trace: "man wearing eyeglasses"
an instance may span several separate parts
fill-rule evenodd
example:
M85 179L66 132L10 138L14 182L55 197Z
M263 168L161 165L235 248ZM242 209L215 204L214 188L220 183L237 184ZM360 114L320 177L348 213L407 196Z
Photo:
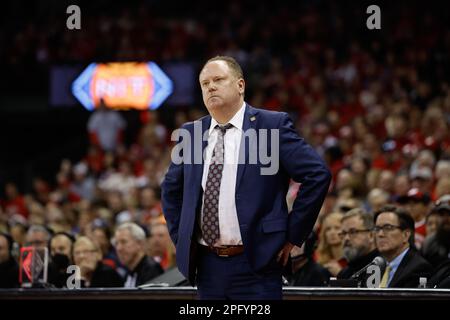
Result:
M419 284L419 277L429 277L432 267L425 259L421 257L415 248L414 243L414 220L406 211L395 206L387 206L375 213L374 219L375 225L374 230L377 249L386 260L387 265L382 275L380 287L401 288L417 288Z
M347 259L348 263L347 267L342 270L337 276L340 279L347 279L370 263L379 254L375 246L374 235L372 231L374 225L372 216L360 208L356 208L347 212L342 219L342 230L339 234L342 240L343 246L343 256Z

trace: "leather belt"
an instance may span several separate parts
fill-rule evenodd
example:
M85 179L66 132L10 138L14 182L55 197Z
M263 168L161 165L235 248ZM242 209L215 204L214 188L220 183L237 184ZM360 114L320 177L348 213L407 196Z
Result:
M233 256L244 253L244 246L242 245L231 246L215 247L200 245L201 248L210 252L212 252L216 254L221 257L228 257Z

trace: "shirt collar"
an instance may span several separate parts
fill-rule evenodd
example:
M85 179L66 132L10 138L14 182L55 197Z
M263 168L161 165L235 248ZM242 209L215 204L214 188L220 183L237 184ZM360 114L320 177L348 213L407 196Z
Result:
M232 118L228 123L232 124L235 128L242 130L246 104L244 101L241 107ZM209 134L211 134L218 123L212 116L211 118L211 122L209 130Z
M390 266L392 270L396 270L401 262L408 251L409 249L409 247L407 248L393 260L389 263L389 267Z

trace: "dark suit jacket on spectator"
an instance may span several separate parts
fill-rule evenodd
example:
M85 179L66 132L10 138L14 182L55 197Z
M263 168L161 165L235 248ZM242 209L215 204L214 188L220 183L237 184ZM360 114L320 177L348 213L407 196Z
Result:
M99 261L92 277L90 287L123 287L124 281L116 271L110 267L100 262ZM82 283L82 287L85 287L84 283Z
M448 259L436 267L433 271L432 276L428 282L427 286L430 288L443 288L450 289L450 259Z
M426 238L426 239L421 250L422 256L434 266L432 267L436 267L450 258L450 241L444 240L444 234L440 238L439 234L435 234Z
M338 279L347 279L351 278L352 275L366 266L373 261L373 259L379 255L379 253L377 250L373 250L368 254L364 256L358 258L353 261L348 263L348 264L345 268L341 270L337 276Z
M390 288L417 288L419 284L419 277L425 277L429 278L433 267L414 249L410 248L407 252L397 269L389 285Z
M163 273L163 269L152 257L144 256L134 270L128 273L127 278L130 274L131 276L137 273L136 286L139 286L146 283L150 280Z
M19 287L19 268L17 262L12 258L9 259L9 260L0 264L0 288L15 288Z
M326 286L331 275L327 270L317 263L310 259L306 264L299 269L293 274L286 277L290 286L308 286L317 287Z

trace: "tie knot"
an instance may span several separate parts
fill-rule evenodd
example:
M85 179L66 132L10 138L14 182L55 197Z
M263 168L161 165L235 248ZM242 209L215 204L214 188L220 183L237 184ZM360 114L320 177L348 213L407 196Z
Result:
M227 130L233 127L233 125L229 123L226 124L222 126L217 124L215 128L220 130L223 136L225 134L226 130Z

